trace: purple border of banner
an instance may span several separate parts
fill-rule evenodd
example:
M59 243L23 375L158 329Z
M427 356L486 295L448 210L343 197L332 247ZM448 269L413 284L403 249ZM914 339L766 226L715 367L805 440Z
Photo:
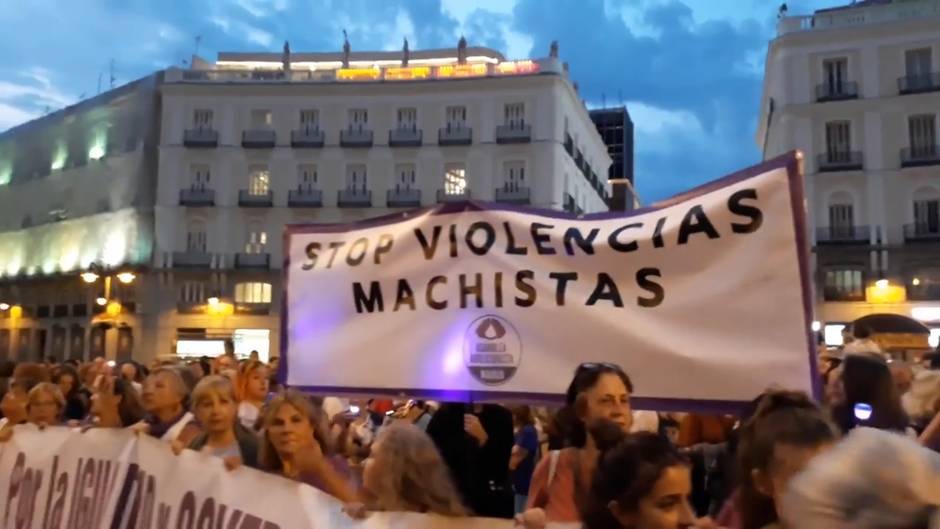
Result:
M647 207L628 212L605 212L578 216L562 211L471 201L441 204L348 223L332 223L301 225L291 224L286 226L283 236L283 274L281 303L279 383L286 384L288 369L288 307L287 290L290 268L290 239L292 235L306 233L337 233L391 224L418 215L439 215L470 211L509 211L539 215L544 217L577 220L595 220L633 217L691 200L703 195L773 170L783 168L787 171L799 266L807 348L814 397L819 401L822 391L816 360L816 343L811 327L813 316L812 278L809 269L809 251L805 213L805 196L801 168L802 154L796 150L715 180ZM422 390L411 388L353 388L333 386L293 386L300 390L327 395L366 396L421 397L436 400L474 402L520 400L549 403L563 403L564 395L519 392ZM654 409L660 411L694 411L710 413L738 413L749 401L673 399L635 397L631 401L636 409Z

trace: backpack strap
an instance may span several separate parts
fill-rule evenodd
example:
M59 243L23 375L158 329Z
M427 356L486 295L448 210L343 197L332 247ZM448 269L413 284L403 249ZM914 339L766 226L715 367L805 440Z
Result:
M557 467L561 452L560 450L554 450L549 453L550 460L549 465L549 473L547 483L547 487L551 487L557 470Z

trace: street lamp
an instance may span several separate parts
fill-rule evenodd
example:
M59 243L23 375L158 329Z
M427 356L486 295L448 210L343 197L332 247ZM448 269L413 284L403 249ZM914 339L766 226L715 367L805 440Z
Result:
M119 310L120 305L118 301L111 299L111 284L114 277L123 284L130 284L136 279L136 275L130 271L124 271L113 274L108 274L98 263L93 263L89 270L80 274L81 279L88 284L93 284L97 282L99 278L103 277L104 289L103 295L97 297L95 301L98 306L109 307L108 314L111 315ZM109 306L113 301L118 310Z
M3 302L4 303L0 303L0 311L5 311L9 309L10 307L11 306L7 303Z
M130 272L122 272L116 276L121 283L125 284L129 284L133 282L136 277L134 273Z
M99 277L96 273L89 271L81 274L81 277L84 282L90 284L96 282Z

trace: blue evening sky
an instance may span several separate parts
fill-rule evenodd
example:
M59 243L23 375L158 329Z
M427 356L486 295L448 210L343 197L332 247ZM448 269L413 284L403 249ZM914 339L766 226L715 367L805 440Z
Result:
M759 155L754 139L767 41L773 39L778 2L766 0L0 0L0 115L0 131L97 93L98 84L107 89L111 61L117 85L189 59L200 35L199 55L213 60L217 51L279 51L286 38L295 52L340 50L343 28L349 32L353 50L399 49L405 36L413 49L455 46L461 33L472 44L497 48L511 58L546 57L551 40L559 40L561 58L570 63L571 71L589 105L626 103L636 125L636 178L641 199L647 204L758 161ZM814 9L847 3L848 0L793 0L788 2L791 14L808 14Z

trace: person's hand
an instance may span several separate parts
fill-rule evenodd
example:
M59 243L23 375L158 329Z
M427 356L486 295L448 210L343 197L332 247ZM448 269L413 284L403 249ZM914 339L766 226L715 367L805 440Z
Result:
M515 525L520 526L526 529L544 529L547 524L547 519L545 511L540 508L532 508L525 511L515 517Z
M11 440L13 435L13 429L12 425L5 425L0 431L0 443L5 443Z
M464 417L464 426L465 432L477 440L478 443L481 447L485 445L488 439L488 435L482 425L478 417L467 413Z
M227 471L233 471L242 467L242 461L241 457L237 456L228 456L223 459L223 463Z
M145 435L149 434L150 429L150 425L142 421L128 427L128 431L129 430L136 435Z
M321 448L319 444L315 439L311 438L308 443L303 446L289 459L282 459L284 475L294 477L306 474L318 474L325 463L325 459Z
M170 443L170 447L174 455L180 455L185 448L182 442L175 440Z
M119 407L120 401L120 397L114 394L115 380L113 376L109 375L102 375L97 377L94 386L94 393L92 396L92 413L98 417L100 423L105 426L110 426L119 427L121 423Z
M364 504L360 503L348 503L343 506L343 511L352 518L356 520L362 520L368 517L370 513L367 509Z

